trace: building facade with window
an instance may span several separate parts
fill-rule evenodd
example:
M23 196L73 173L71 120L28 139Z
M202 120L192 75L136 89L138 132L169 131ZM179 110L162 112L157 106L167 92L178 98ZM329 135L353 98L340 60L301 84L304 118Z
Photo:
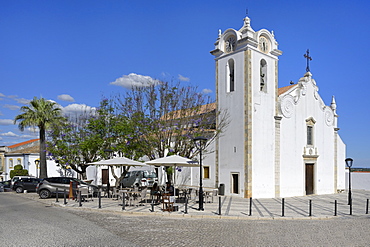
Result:
M10 171L14 169L14 166L18 165L22 165L23 169L27 169L30 176L39 177L40 171L39 163L34 161L39 160L40 143L39 139L34 139L19 143L9 146L0 146L0 181L5 181L10 180ZM54 176L60 176L64 173L59 166L52 160L47 160L48 174L49 177Z
M230 123L228 127L215 144L214 164L208 168L207 174L214 174L213 178L216 186L222 185L225 189L225 194L243 197L263 198L297 196L309 194L323 194L334 193L345 188L345 146L338 133L338 118L335 99L331 98L331 105L325 105L318 92L318 87L308 67L302 78L288 86L279 88L278 83L278 64L279 56L283 53L279 49L273 33L265 29L254 31L250 24L250 19L246 17L242 26L238 31L231 28L219 33L214 50L210 53L215 56L217 106L218 110L226 110L230 117ZM205 165L212 163L205 159Z

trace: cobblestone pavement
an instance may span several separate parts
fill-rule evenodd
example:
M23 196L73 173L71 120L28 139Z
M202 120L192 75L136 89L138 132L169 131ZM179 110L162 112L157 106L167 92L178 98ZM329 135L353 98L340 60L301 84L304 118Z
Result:
M178 211L172 212L162 212L162 204L151 205L150 201L144 202L137 201L132 203L131 206L126 205L123 211L121 200L110 198L101 198L101 208L99 208L99 203L97 198L80 204L76 201L67 199L65 205L62 197L56 203L56 198L52 198L41 200L35 193L21 194L32 199L57 206L105 211L120 212L127 214L161 216L210 218L269 219L319 219L367 216L366 209L370 195L370 191L362 190L354 190L352 197L352 216L348 202L348 193L343 193L324 195L316 195L285 198L283 203L283 198L255 199L252 200L252 208L250 208L250 200L242 198L226 196L216 197L208 199L208 203L204 203L204 211L198 211L198 205L197 198L193 198L189 202L187 206L183 203L175 203L178 207ZM219 214L221 204L221 215ZM336 208L336 217L335 214L335 206Z
M127 206L123 211L121 202L110 198L104 198L101 203L102 208L98 210L98 200L84 202L80 208L77 202L69 200L65 206L62 198L56 203L54 198L43 200L39 199L35 193L17 195L50 205L59 206L71 213L88 220L108 230L117 236L140 246L344 246L369 246L370 240L370 215L365 213L367 200L370 196L370 191L353 191L353 215L349 215L349 207L347 201L347 194L339 194L285 198L285 216L281 217L282 199L253 199L252 216L249 216L249 200L231 197L221 197L221 216L218 215L218 196L213 203L205 203L205 211L198 211L196 201L191 201L189 205L188 214L184 214L182 205L178 211L169 213L160 211L161 205L157 205L152 213L150 204L142 206ZM312 217L308 217L309 200L312 200ZM338 216L333 216L335 201L337 199L338 211ZM106 246L110 246L108 242Z
M73 210L73 213L99 225L125 240L141 246L345 246L369 246L370 240L370 234L368 234L370 225L370 218L355 218L347 219L339 218L323 220L249 220L226 218L219 219L211 218L168 217L168 216L159 217L147 215L145 216L131 216L116 212L101 212L81 210Z

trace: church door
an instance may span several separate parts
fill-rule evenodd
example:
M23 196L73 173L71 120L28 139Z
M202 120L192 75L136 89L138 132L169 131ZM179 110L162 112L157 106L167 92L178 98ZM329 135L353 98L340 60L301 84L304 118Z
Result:
M232 176L232 193L237 194L239 194L239 174L235 173L233 173Z
M102 184L108 184L109 179L109 175L108 171L110 170L106 169L102 169Z
M306 195L314 194L314 164L312 163L307 163L306 166Z

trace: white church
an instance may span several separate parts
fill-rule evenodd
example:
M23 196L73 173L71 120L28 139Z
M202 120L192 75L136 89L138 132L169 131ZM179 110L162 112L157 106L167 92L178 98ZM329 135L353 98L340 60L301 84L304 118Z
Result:
M216 76L216 106L219 111L226 111L229 115L230 124L216 141L209 145L203 158L203 185L206 189L219 188L224 195L248 198L267 198L299 196L313 194L332 194L345 189L345 164L346 148L338 133L338 116L336 112L336 103L333 96L330 106L326 106L318 93L318 87L307 66L306 72L297 83L283 88L278 88L278 58L283 53L279 49L273 33L265 29L254 31L250 25L250 19L246 17L241 30L228 29L218 35L212 54L215 60ZM175 174L176 185L199 186L199 167L184 167ZM97 184L104 184L102 169L88 168L94 175L90 178ZM159 178L164 178L162 169L157 169ZM114 179L107 173L111 184L114 184ZM161 184L165 183L164 179L159 179ZM305 55L309 60L309 53Z
M307 66L307 71L297 83L286 87L278 88L278 64L279 56L283 53L279 49L273 33L265 29L254 31L250 24L250 19L246 17L243 25L238 31L231 28L219 33L214 50L210 51L215 60L216 78L216 101L218 110L226 110L230 117L230 123L228 127L214 145L214 152L206 155L204 162L205 167L209 167L209 179L204 179L205 186L216 187L220 185L224 188L225 195L237 196L247 198L265 198L299 196L313 194L330 194L345 189L345 164L346 148L338 133L338 116L336 112L336 103L333 96L330 106L325 105L318 92L318 87Z

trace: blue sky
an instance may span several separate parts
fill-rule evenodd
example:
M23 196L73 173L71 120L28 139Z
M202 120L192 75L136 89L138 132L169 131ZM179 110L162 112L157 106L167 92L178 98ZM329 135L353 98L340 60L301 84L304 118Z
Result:
M20 108L35 96L57 101L65 111L72 112L82 108L98 106L100 99L121 92L125 89L111 82L130 82L140 80L145 76L155 79L185 81L214 96L215 63L209 51L213 50L219 28L223 31L229 28L238 29L242 26L247 7L253 30L264 28L273 31L283 53L279 62L279 87L288 86L290 81L296 82L305 74L306 62L303 55L308 48L313 59L310 68L324 102L329 106L332 95L336 97L340 134L347 146L347 155L353 158L355 167L370 167L369 129L370 117L368 108L370 104L368 71L370 52L368 47L370 19L368 12L370 5L369 1L223 1L139 1L70 1L66 0L40 1L0 0L0 146L13 144L38 137L30 131L21 132L12 123Z

